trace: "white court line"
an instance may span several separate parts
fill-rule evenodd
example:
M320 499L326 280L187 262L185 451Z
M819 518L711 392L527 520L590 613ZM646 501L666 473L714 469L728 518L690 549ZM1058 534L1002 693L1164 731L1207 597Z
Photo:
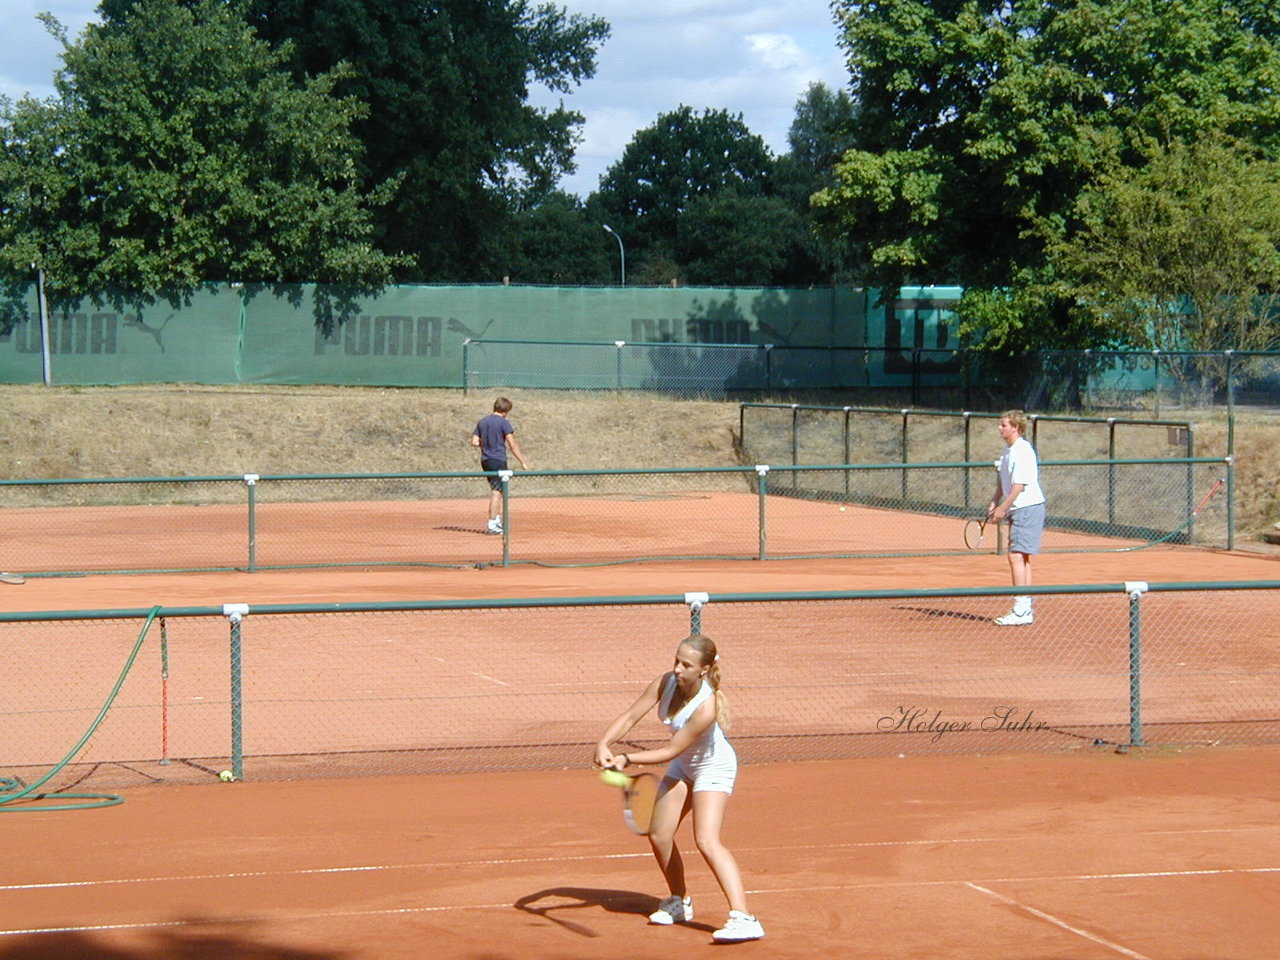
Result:
M0 929L0 937L22 935L162 928L181 926L319 920L340 917L367 917L475 910L512 909L513 903L486 903L396 908L352 911L325 911L249 917L206 918L180 921L159 921L38 928ZM1019 907L1073 932L1119 951L1135 960L1149 959L1074 928L1042 912L1000 896L970 881L954 880L928 880L924 881L874 881L858 883L767 889L750 889L745 892L752 896L808 894L838 890L919 888L964 885ZM1280 867L1108 874L1053 877L997 878L985 882L1029 882L1039 880L1061 880L1220 875L1280 872ZM349 867L293 872L298 874L352 872L395 868L375 867ZM172 879L226 879L274 875L263 873L244 873ZM649 858L647 854L609 855L604 859ZM500 864L533 861L512 860L472 862ZM567 860L595 859L584 857L560 858ZM122 880L107 883L147 882Z
M966 882L965 886L1006 904L1025 911L1055 926L1084 938L1134 960L1151 960L1145 956L1066 922L1047 913L1005 896L972 882Z
M646 852L631 853L567 855L516 858L341 866L280 871L251 871L227 873L103 879L34 883L0 884L0 893L8 891L67 888L285 876L294 876L469 867L486 867L538 863L548 864L600 860L648 859L652 854ZM757 852L929 846L1015 842L1024 843L1033 839L1055 839L1005 836L1001 837L936 838L797 845L756 845L737 849ZM1071 880L1126 879L1280 871L1280 868L1264 867L1260 868L1233 868L1217 870L1073 875L1009 878L993 878L992 882L1023 880ZM1225 827L1184 830L1152 830L1126 836L1182 836L1216 833L1239 833L1253 828ZM848 884L823 889L854 889L868 884ZM1273 829L1268 825L1258 825L1255 829ZM696 850L682 851L692 857ZM907 881L907 883L929 883L929 881ZM951 883L956 881L946 880L935 883Z
M397 871L402 870L446 869L473 866L490 867L534 863L551 863L596 860L649 859L653 854L636 852L627 854L598 854L574 856L539 857L484 860L427 862L404 864L387 864L313 868L282 871L255 871L150 877L0 885L0 892L21 890L54 889L101 886L239 879L273 877Z

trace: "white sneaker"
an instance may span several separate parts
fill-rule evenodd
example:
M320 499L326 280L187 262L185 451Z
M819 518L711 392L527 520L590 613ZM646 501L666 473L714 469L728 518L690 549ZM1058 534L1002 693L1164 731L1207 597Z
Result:
M753 916L737 910L731 910L724 926L712 934L713 940L720 942L740 942L761 939L765 934L761 923Z
M994 620L995 624L1004 626L1013 625L1023 625L1033 623L1034 618L1032 612L1011 611L1005 615Z
M487 533L499 535L503 532L502 522L499 518L491 518L487 524Z
M683 898L673 895L662 901L657 910L648 916L648 923L655 925L669 925L679 922L690 922L693 918L693 908L691 898L687 896Z

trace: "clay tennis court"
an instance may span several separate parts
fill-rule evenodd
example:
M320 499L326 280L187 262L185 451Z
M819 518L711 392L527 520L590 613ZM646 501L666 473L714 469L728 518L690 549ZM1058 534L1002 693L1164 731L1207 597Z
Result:
M726 825L726 839L741 861L752 907L768 930L762 942L712 948L709 933L723 920L723 901L690 841L685 844L698 921L666 930L645 926L662 886L644 843L623 828L615 795L582 769L132 786L119 806L82 811L0 813L8 863L0 887L0 958L518 958L671 957L735 949L758 957L1081 958L1270 958L1280 932L1273 906L1280 891L1280 747L1156 748L1128 752L1087 747L1035 754L886 757L746 765ZM1004 558L980 555L867 560L693 561L586 567L503 566L304 570L40 578L0 590L0 606L7 611L74 610L196 605L478 598L998 586L1008 583ZM1041 584L1274 580L1280 567L1265 556L1158 547L1143 552L1047 555L1037 563ZM1265 609L1250 613L1260 634L1276 634ZM567 637L564 656L581 654L580 638ZM123 568L128 537L112 545ZM615 713L630 700L620 687Z

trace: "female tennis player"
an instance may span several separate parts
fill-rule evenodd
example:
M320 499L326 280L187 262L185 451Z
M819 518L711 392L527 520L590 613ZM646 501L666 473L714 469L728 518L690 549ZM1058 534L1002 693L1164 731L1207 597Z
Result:
M672 669L653 680L631 706L613 721L596 746L596 764L621 771L633 765L666 764L649 834L651 846L671 893L648 918L651 924L666 925L693 920L693 903L687 893L683 860L675 842L675 833L687 814L692 812L695 842L716 877L730 908L726 924L711 935L716 942L738 942L763 938L763 925L748 911L742 878L736 860L721 840L721 826L738 771L737 755L723 732L728 726L728 704L720 688L719 658L713 640L697 633L678 644ZM623 737L656 705L658 718L673 731L669 744L652 750L613 753L612 745Z

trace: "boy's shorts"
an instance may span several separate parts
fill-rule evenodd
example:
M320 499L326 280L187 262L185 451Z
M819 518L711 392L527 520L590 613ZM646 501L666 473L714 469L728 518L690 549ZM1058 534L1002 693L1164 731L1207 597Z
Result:
M508 462L504 460L499 460L488 458L482 458L481 463L481 470L487 472L500 471L508 469ZM502 486L502 481L500 477L496 476L486 477L492 490L501 490Z

